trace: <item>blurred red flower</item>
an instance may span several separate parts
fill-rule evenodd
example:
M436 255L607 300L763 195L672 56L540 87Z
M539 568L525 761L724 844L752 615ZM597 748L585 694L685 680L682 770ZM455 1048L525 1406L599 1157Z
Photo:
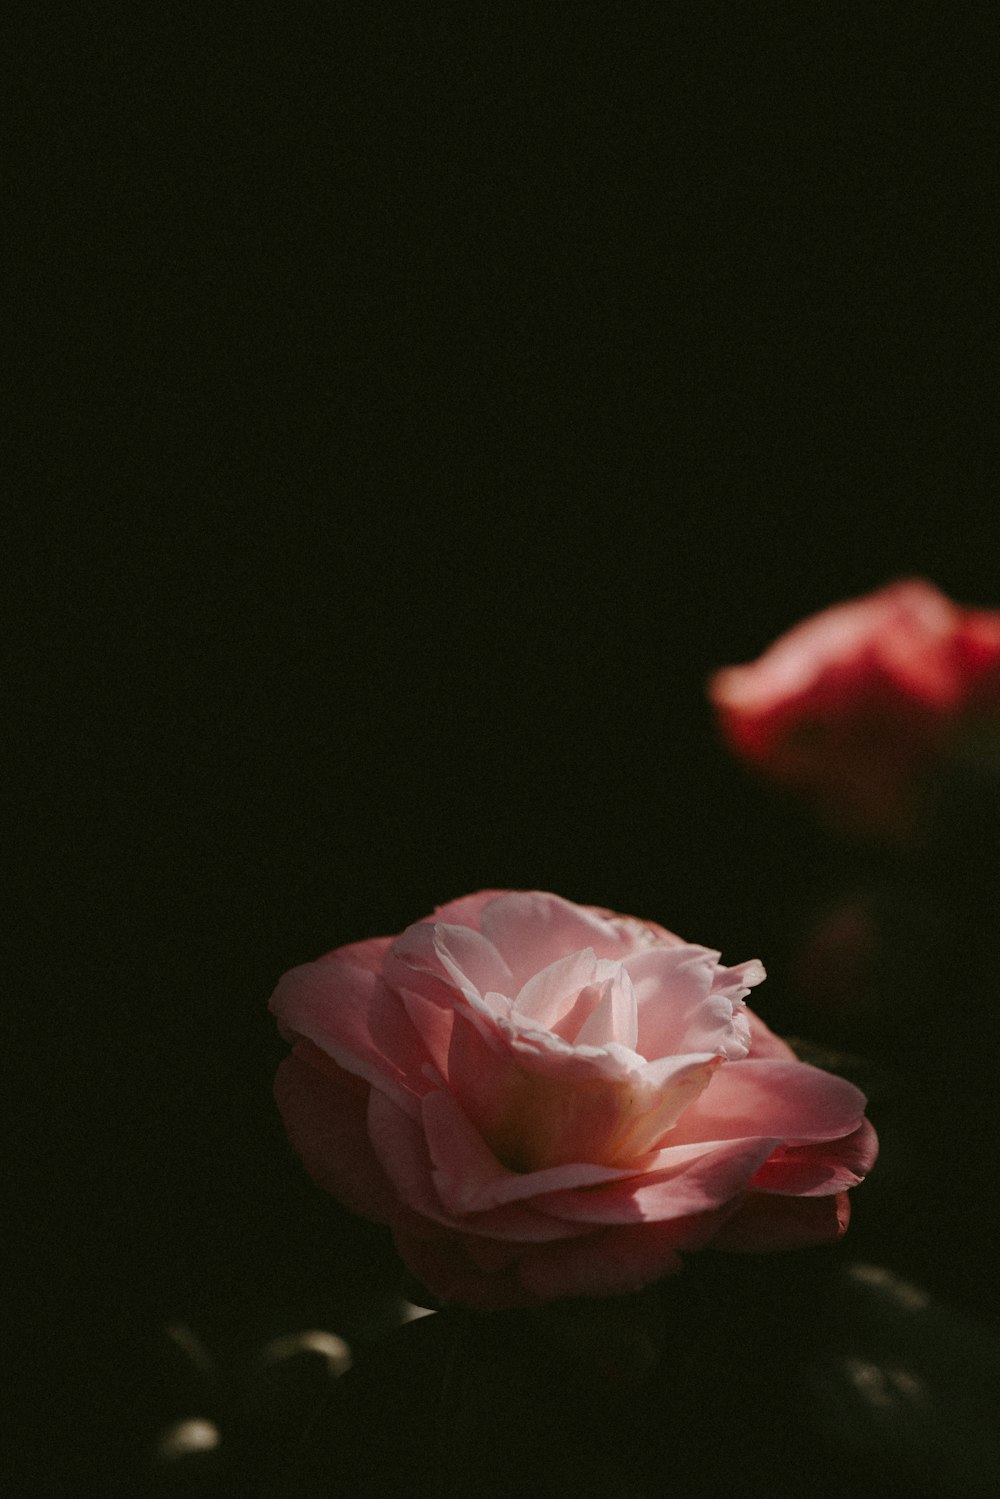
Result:
M753 663L721 669L710 679L709 692L723 733L733 750L768 776L809 795L840 823L905 838L913 829L928 771L960 732L982 715L1000 710L1000 611L963 609L926 581L905 579L862 598L838 604L794 626Z

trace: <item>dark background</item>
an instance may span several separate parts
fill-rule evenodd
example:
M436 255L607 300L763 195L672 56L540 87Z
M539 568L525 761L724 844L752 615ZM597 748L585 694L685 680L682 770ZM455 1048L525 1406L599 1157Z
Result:
M85 1375L58 1406L67 1448L110 1428L144 1382L144 1341L162 1320L182 1317L229 1349L316 1322L347 1329L396 1272L382 1234L354 1225L300 1176L269 1098L278 1057L265 1002L281 971L345 941L398 930L445 899L484 886L538 887L657 919L737 961L780 948L784 905L820 856L819 835L731 766L716 742L702 688L709 670L753 655L804 613L915 571L964 601L997 605L994 33L987 6L918 17L897 6L497 4L99 8L71 21L39 11L7 50L14 118L28 168L13 193L17 239L8 410L21 447L11 486L15 673L29 711L12 831L31 947L31 1001L10 1000L23 1096L11 1139L42 1199L44 1229L22 1299L53 1311L35 1345L47 1389L71 1329L85 1329Z

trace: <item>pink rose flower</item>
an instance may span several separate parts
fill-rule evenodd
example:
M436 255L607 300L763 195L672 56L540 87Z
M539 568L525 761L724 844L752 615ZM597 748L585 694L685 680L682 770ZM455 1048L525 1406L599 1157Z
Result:
M733 750L768 775L812 796L839 821L904 837L912 830L924 775L959 728L978 715L1000 710L1000 612L961 609L927 582L911 580L894 583L866 597L838 604L796 625L752 664L725 668L713 676L708 687L722 731Z
M745 1007L745 996L765 975L758 961L723 968L715 951L689 944L657 925L536 892L485 891L447 904L397 937L358 942L290 972L280 981L270 1005L294 1051L278 1070L275 1092L289 1137L315 1181L362 1215L391 1225L399 1253L421 1282L442 1298L482 1309L543 1303L555 1297L629 1292L681 1267L681 1254L707 1245L736 1252L785 1249L837 1239L848 1225L847 1190L862 1179L876 1156L875 1134L863 1115L865 1098L852 1083L804 1064Z

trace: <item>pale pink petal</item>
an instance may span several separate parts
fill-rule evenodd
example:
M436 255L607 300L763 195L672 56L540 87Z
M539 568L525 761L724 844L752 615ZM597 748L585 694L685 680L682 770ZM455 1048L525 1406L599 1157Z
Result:
M709 1087L688 1107L675 1128L673 1143L681 1144L701 1139L719 1140L755 1136L793 1142L833 1139L852 1132L861 1124L866 1101L859 1089L842 1078L803 1063L750 1059L722 1064L716 1072Z
M825 1197L802 1198L753 1193L748 1195L739 1208L725 1223L712 1241L711 1248L736 1253L762 1253L795 1249L836 1241L846 1230L850 1217L850 1203L847 1192Z
M759 985L766 979L766 971L759 959L751 959L737 965L727 966L719 965L713 978L713 992L725 994L734 999L745 999L750 989Z
M617 958L630 949L630 943L619 929L595 910L578 906L549 892L510 892L484 908L481 917L481 929L507 961L519 988L536 973L568 954L591 947L598 958Z
M461 897L435 908L430 921L469 927L479 931L481 914L486 905L510 892L497 889L486 889L465 897Z
M723 1054L731 1061L746 1056L750 1050L751 1036L749 1019L745 1002L751 990L765 980L766 972L759 960L754 959L735 966L718 968L713 979L712 993L730 1000L733 1007L731 1029L727 1035Z
M405 930L393 944L386 958L384 968L386 980L392 987L415 987L414 974L426 974L445 983L461 994L480 996L492 990L511 995L517 991L509 969L491 942L484 936L468 927L443 923L416 923Z
M367 1132L368 1085L355 1075L345 1072L309 1042L298 1042L294 1053L279 1065L274 1084L275 1097L289 1139L312 1179L352 1211L380 1222L391 1222L397 1196L371 1147Z
M614 1042L634 1052L638 1033L636 996L628 973L618 965L617 970L599 985L598 1001L592 1009L574 1039L574 1045L604 1047Z
M571 1045L575 1045L581 1029L601 1000L601 987L595 983L586 986L580 990L571 1004L552 1027L553 1034Z
M653 945L686 945L680 937L655 922L622 915L610 909L588 906L585 910L604 919L607 927L620 944L620 951L606 955L622 957Z
M669 1221L719 1209L743 1191L773 1148L774 1141L744 1138L710 1146L673 1147L657 1152L658 1167L618 1182L581 1192L557 1192L535 1199L535 1206L560 1218L579 1223L606 1224Z
M575 1003L582 989L592 987L597 976L598 963L592 948L587 947L571 953L533 974L517 993L514 1003L517 1013L541 1028L551 1029L562 1020ZM574 1038L567 1035L563 1038L570 1041Z
M800 1146L784 1146L777 1148L750 1181L752 1190L797 1196L823 1196L847 1190L859 1184L871 1169L877 1156L878 1144L876 1132L866 1118L857 1130L841 1139Z
M497 1015L496 1026L511 1051L524 1069L540 1076L549 1076L560 1082L620 1082L639 1075L645 1059L615 1041L599 1047L570 1044L554 1033L517 1020L505 1021Z
M687 944L680 946L651 948L626 958L623 965L629 973L636 993L638 1028L636 1049L649 1060L691 1051L705 1051L735 1057L746 1055L743 1027L734 1022L734 1000L723 994L713 995L712 988L716 976L718 952Z
M336 955L293 969L280 980L269 1004L287 1034L306 1037L345 1068L390 1094L404 1108L415 1109L417 1100L429 1087L422 1070L428 1060L428 1052L397 997L389 992L375 973L341 961Z

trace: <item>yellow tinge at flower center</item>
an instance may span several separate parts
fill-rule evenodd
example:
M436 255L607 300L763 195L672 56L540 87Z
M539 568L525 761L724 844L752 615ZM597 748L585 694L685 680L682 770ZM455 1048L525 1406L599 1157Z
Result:
M499 1117L486 1134L495 1155L512 1171L529 1172L559 1165L582 1162L623 1167L656 1149L690 1103L706 1088L722 1057L701 1063L659 1087L640 1078L612 1079L603 1076L562 1081L518 1065L508 1073Z

